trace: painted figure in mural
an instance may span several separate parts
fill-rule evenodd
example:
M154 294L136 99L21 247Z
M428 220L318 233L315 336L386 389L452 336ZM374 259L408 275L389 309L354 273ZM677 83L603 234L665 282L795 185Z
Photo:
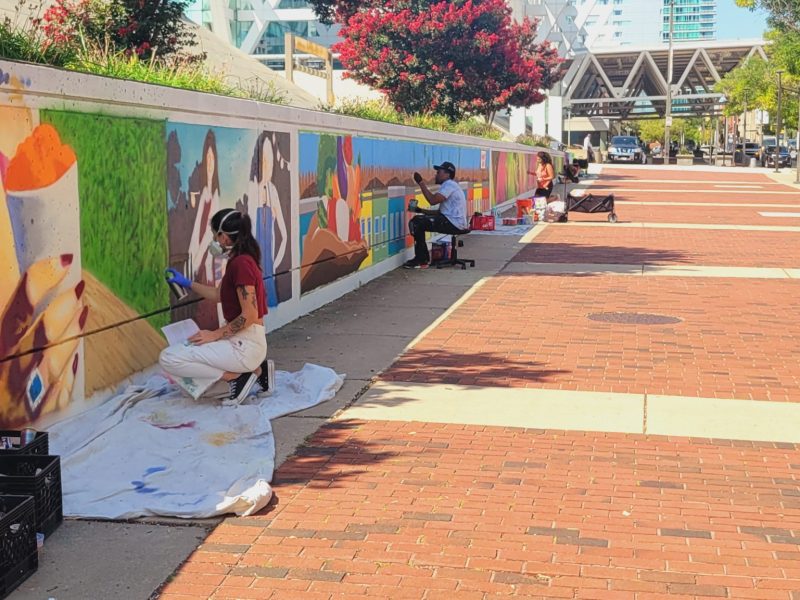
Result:
M196 399L219 379L229 382L229 393L224 405L238 405L245 399L256 382L266 391L274 389L272 363L266 359L267 345L263 317L267 314L266 295L261 265L261 248L252 234L253 228L249 215L230 209L222 209L210 218L209 254L216 256L228 255L225 273L219 285L210 285L188 279L175 269L170 269L170 282L192 290L202 297L215 303L220 303L226 324L215 330L202 330L189 338L188 343L170 346L161 353L160 364L187 391Z
M534 197L545 197L549 198L553 190L555 175L554 167L552 158L548 152L539 152L537 155L537 166L535 172L529 173L535 175L537 188L534 193Z
M190 202L197 210L188 249L190 264L189 272L193 273L198 282L211 285L218 283L219 273L215 272L214 258L208 251L208 246L213 240L210 224L211 217L219 210L220 192L217 150L214 131L209 130L205 138L202 157L197 174L199 178L199 192L195 192L190 188Z
M269 306L277 306L278 297L275 274L278 266L282 263L287 252L288 238L286 222L278 190L273 181L273 176L276 166L281 164L284 160L275 144L274 133L262 132L258 137L251 164L250 180L255 188L253 196L247 199L247 212L254 217L254 222L256 237L262 249L261 267L266 279L266 284Z
M83 299L85 284L81 278L76 157L72 149L62 143L57 131L49 125L39 125L17 146L15 154L7 158L0 153L0 268L2 275L0 290L0 428L18 428L34 422L43 415L68 405L80 374L82 336L89 313ZM66 237L60 235L59 226L63 227Z
M435 232L449 234L465 233L469 228L467 219L466 200L464 192L455 180L456 168L451 162L446 161L439 165L434 165L435 175L435 183L440 186L438 191L434 194L428 187L420 173L416 172L412 175L419 186L426 200L433 206L439 206L436 210L416 207L414 211L420 213L409 221L409 231L414 238L415 252L415 257L404 264L404 268L427 268L430 261L430 256L426 240L426 232Z

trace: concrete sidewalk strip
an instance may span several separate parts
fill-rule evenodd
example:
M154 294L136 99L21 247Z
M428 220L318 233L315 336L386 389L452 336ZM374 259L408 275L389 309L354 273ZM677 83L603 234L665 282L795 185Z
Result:
M800 218L800 212L759 212L759 215L766 217L771 217L776 218L781 217L796 218Z
M791 403L652 395L647 397L647 434L671 436L715 438L754 441L800 443L800 406Z
M800 232L800 226L745 225L727 224L706 224L684 223L658 223L654 222L632 223L619 222L614 224L600 221L590 221L574 222L557 224L561 227L611 227L615 228L668 229L718 230L747 231L784 232L790 232L795 233Z
M339 414L338 419L413 421L531 428L636 433L643 432L644 398L642 394L624 394L601 392L581 392L545 389L495 388L472 386L380 382L375 385L351 407Z
M352 406L338 415L337 420L353 419L371 421L423 422L561 430L625 433L754 441L800 443L800 406L796 403L674 396L521 388L501 388L397 382L378 382Z
M787 279L800 277L800 269L792 269L757 267L696 266L680 265L611 264L571 263L546 263L514 262L509 264L501 273L506 274L562 274L579 275L583 274L600 275L632 275L655 276L690 277L740 278L757 279Z
M677 266L643 265L643 275L648 276L698 277L744 278L757 279L783 279L790 278L785 269L780 268L721 266Z
M755 209L762 208L786 208L798 206L795 203L762 203L740 202L700 202L662 201L644 201L616 200L614 205L637 206L661 206L684 207L702 207L706 208L713 207L736 208L751 208Z
M752 195L757 193L759 196L766 195L780 195L797 197L797 192L793 191L781 191L761 190L743 189L739 190L729 189L720 189L674 188L670 189L640 188L630 188L622 186L614 186L613 181L608 183L594 186L594 189L603 190L610 189L614 187L621 193L646 193L671 194L687 193L718 194L735 195L748 194Z

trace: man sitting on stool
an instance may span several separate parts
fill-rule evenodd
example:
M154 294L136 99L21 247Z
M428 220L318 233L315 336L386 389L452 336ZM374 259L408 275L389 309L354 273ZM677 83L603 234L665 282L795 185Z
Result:
M420 213L409 222L409 230L415 241L415 257L404 264L404 268L428 268L430 261L430 256L426 240L426 232L444 233L450 235L464 233L469 228L466 213L466 200L464 192L455 180L456 168L451 162L446 161L439 165L433 165L436 172L435 183L440 185L438 192L432 193L418 171L413 174L415 182L420 186L422 193L431 206L439 206L438 210L415 208L416 212Z

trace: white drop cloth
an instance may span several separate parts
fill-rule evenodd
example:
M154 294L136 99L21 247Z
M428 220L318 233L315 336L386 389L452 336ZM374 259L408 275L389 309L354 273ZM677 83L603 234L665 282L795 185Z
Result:
M57 424L49 429L51 453L61 455L64 515L97 518L124 519L150 515L201 518L227 513L250 515L263 508L270 499L275 456L275 448L270 419L308 408L334 397L345 379L328 368L307 364L296 373L277 372L275 390L272 396L251 396L239 407L222 407L220 400L202 397L195 401L163 377L153 377L143 386L134 386L92 410Z

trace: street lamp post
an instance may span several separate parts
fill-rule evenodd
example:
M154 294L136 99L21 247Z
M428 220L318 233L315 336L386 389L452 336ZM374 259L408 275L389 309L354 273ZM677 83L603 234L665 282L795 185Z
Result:
M797 145L795 150L797 155L796 162L796 175L795 184L800 184L800 94L798 94L798 104L799 108L798 117L798 121L796 135Z
M778 80L777 112L776 119L776 131L775 162L775 172L777 173L781 170L779 169L780 151L780 140L782 121L782 78L783 70L777 70Z
M673 46L674 18L675 0L669 0L669 15L668 56L667 83L666 101L665 122L665 150L667 159L665 164L669 164L671 144L672 108L672 90L673 68Z
M743 121L742 156L743 166L748 166L746 160L747 160L747 156L745 151L748 138L747 137L747 122L748 100L749 88L744 88L743 92L744 96L744 106Z

